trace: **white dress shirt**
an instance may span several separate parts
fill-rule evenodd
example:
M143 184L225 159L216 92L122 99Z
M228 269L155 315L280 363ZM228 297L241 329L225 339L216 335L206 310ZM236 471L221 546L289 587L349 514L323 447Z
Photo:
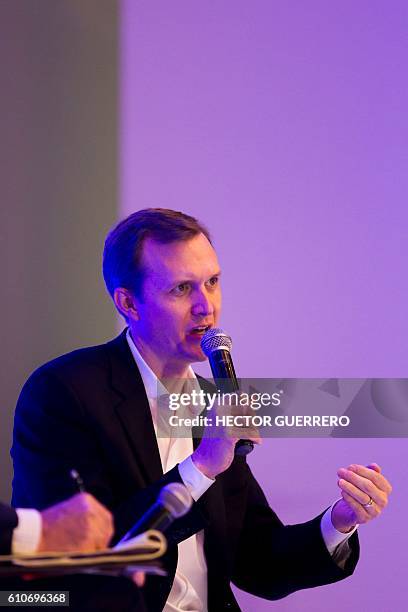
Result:
M161 413L158 399L161 395L168 396L168 391L164 388L138 351L132 339L128 328L127 335L127 340L142 377L151 410L163 472L169 472L177 463L181 478L196 502L214 481L201 473L192 461L193 445L192 437L170 437L163 437L163 433L168 425L168 404ZM204 553L203 530L181 542L178 546L178 562L174 582L163 612L205 612L207 608L207 568ZM187 376L198 383L193 371L190 367Z
M42 529L42 520L40 512L34 509L16 509L18 517L18 525L13 531L11 545L11 550L12 554L19 554L30 553L36 551L40 541Z

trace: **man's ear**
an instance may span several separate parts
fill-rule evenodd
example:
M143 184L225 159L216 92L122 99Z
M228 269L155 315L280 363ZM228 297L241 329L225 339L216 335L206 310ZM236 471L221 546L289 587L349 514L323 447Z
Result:
M119 287L114 290L113 299L116 307L122 316L124 316L126 320L138 320L139 317L136 305L136 301L133 295L129 290L125 288Z

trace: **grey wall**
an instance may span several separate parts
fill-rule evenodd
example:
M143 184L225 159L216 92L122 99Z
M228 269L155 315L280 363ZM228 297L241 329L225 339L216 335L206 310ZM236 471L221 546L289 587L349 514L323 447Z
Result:
M0 159L1 196L0 241L1 290L0 311L2 344L0 378L1 399L0 446L0 499L9 499L11 468L9 457L13 412L19 390L28 374L41 363L68 350L111 337L115 330L114 312L105 293L100 271L100 256L105 232L116 219L117 195L117 37L118 9L116 0L3 0L0 4L0 55L2 59L0 109L1 130Z

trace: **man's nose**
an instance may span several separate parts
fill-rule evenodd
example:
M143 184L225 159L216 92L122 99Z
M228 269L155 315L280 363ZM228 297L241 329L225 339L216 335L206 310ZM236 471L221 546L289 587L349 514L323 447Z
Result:
M194 295L193 302L191 310L193 316L205 316L212 315L214 311L214 308L210 297L205 290L201 290Z

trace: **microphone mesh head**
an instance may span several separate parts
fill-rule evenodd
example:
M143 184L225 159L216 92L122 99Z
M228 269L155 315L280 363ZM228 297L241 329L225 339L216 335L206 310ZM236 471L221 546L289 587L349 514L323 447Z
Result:
M182 483L173 482L163 487L158 496L158 502L162 504L171 515L175 519L185 515L191 508L193 500L187 488Z
M205 355L209 357L211 353L215 350L220 349L231 351L232 346L232 342L231 337L227 334L222 329L216 328L210 328L204 335L201 342L201 347Z

